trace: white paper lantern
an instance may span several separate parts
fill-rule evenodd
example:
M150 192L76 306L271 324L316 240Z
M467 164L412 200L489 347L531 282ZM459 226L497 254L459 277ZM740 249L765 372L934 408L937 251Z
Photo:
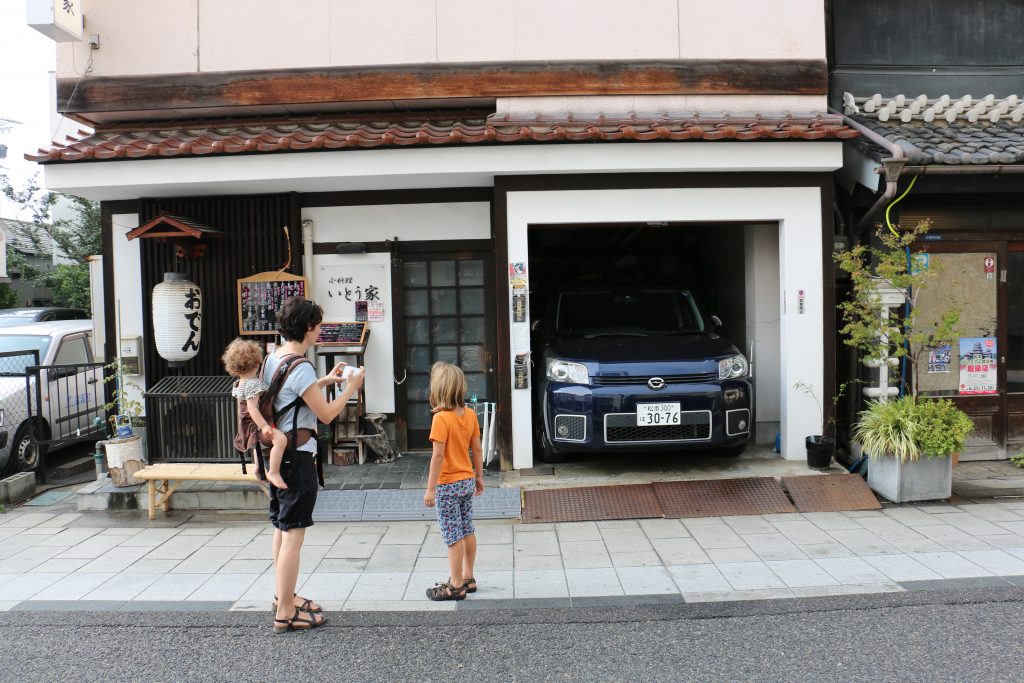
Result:
M152 293L152 313L155 344L160 356L169 361L170 365L180 367L198 353L201 336L202 308L202 294L200 288L188 279L188 275L181 273L164 273L164 281L155 286Z

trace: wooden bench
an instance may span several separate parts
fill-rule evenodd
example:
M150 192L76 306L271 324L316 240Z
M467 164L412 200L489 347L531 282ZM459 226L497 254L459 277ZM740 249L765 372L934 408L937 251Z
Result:
M161 506L166 514L168 510L170 498L183 481L221 481L248 482L258 485L269 498L269 489L267 483L259 480L254 466L248 465L244 474L239 463L163 463L149 465L133 474L136 479L148 481L149 520L156 519L156 509Z

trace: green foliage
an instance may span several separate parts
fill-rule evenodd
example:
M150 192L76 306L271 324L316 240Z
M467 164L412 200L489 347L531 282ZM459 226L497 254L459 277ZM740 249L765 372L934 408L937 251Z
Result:
M144 406L140 401L130 398L129 389L138 395L143 390L135 383L124 378L124 367L119 356L109 363L104 366L105 372L103 380L105 384L113 382L114 388L111 401L103 405L104 410L113 413L109 418L112 432L117 415L127 415L130 419L132 427L140 427L145 425Z
M839 401L845 393L848 386L849 382L840 385L834 397L827 417L824 415L821 402L812 386L801 381L796 381L793 386L794 389L812 398L817 406L822 427L822 435L827 434L832 428L836 421L835 416Z
M1024 468L1024 448L1015 455L1010 457L1010 461L1018 468Z
M895 399L870 402L866 410L861 413L854 431L854 440L872 457L894 457L903 462L918 460L922 456L930 458L944 458L962 450L967 436L973 428L970 418L947 399L938 400L918 399L910 395Z
M82 308L88 311L90 307L90 282L89 267L85 264L77 263L73 264L59 264L41 277L42 284L53 291L53 299L54 305L76 308Z
M839 304L844 324L841 331L846 337L845 343L862 351L866 360L884 363L889 359L910 356L913 363L911 394L917 396L919 357L930 348L955 341L959 334L960 306L951 300L948 308L933 315L933 320L922 320L916 305L919 294L939 270L935 263L924 269L910 267L906 252L928 232L931 222L924 220L911 230L879 228L876 233L877 246L859 245L835 255L839 267L850 274L853 287L851 298ZM890 316L881 316L879 288L890 288L899 294L909 306L909 312L895 311Z
M0 283L0 308L7 308L16 307L19 302L17 293L8 283Z
M21 236L26 237L43 253L43 239L48 236L60 254L67 257L74 263L57 265L51 269L40 269L29 266L23 256L8 249L9 267L37 285L51 288L54 292L54 305L89 309L90 294L89 285L88 257L102 253L102 223L99 203L75 196L48 192L38 186L35 176L21 188L14 187L7 176L0 172L0 192L31 216L31 222L19 229ZM54 209L62 199L70 203L73 214L73 218L56 218Z

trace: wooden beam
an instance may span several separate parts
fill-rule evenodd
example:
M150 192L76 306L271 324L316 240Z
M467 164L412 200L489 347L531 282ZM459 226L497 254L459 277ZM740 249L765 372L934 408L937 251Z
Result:
M674 94L817 95L827 94L827 70L825 60L667 60L659 61L597 61L422 64L192 73L59 79L57 83L57 106L60 111L73 114L171 109L194 110L207 108L357 102L560 95L670 95Z

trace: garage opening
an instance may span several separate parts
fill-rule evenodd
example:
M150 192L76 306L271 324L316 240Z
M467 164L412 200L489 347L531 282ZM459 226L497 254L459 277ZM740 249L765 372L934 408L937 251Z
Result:
M548 462L589 461L641 462L706 453L736 457L753 446L770 449L780 428L779 224L647 222L606 224L530 225L528 230L532 376L531 385L535 459Z

